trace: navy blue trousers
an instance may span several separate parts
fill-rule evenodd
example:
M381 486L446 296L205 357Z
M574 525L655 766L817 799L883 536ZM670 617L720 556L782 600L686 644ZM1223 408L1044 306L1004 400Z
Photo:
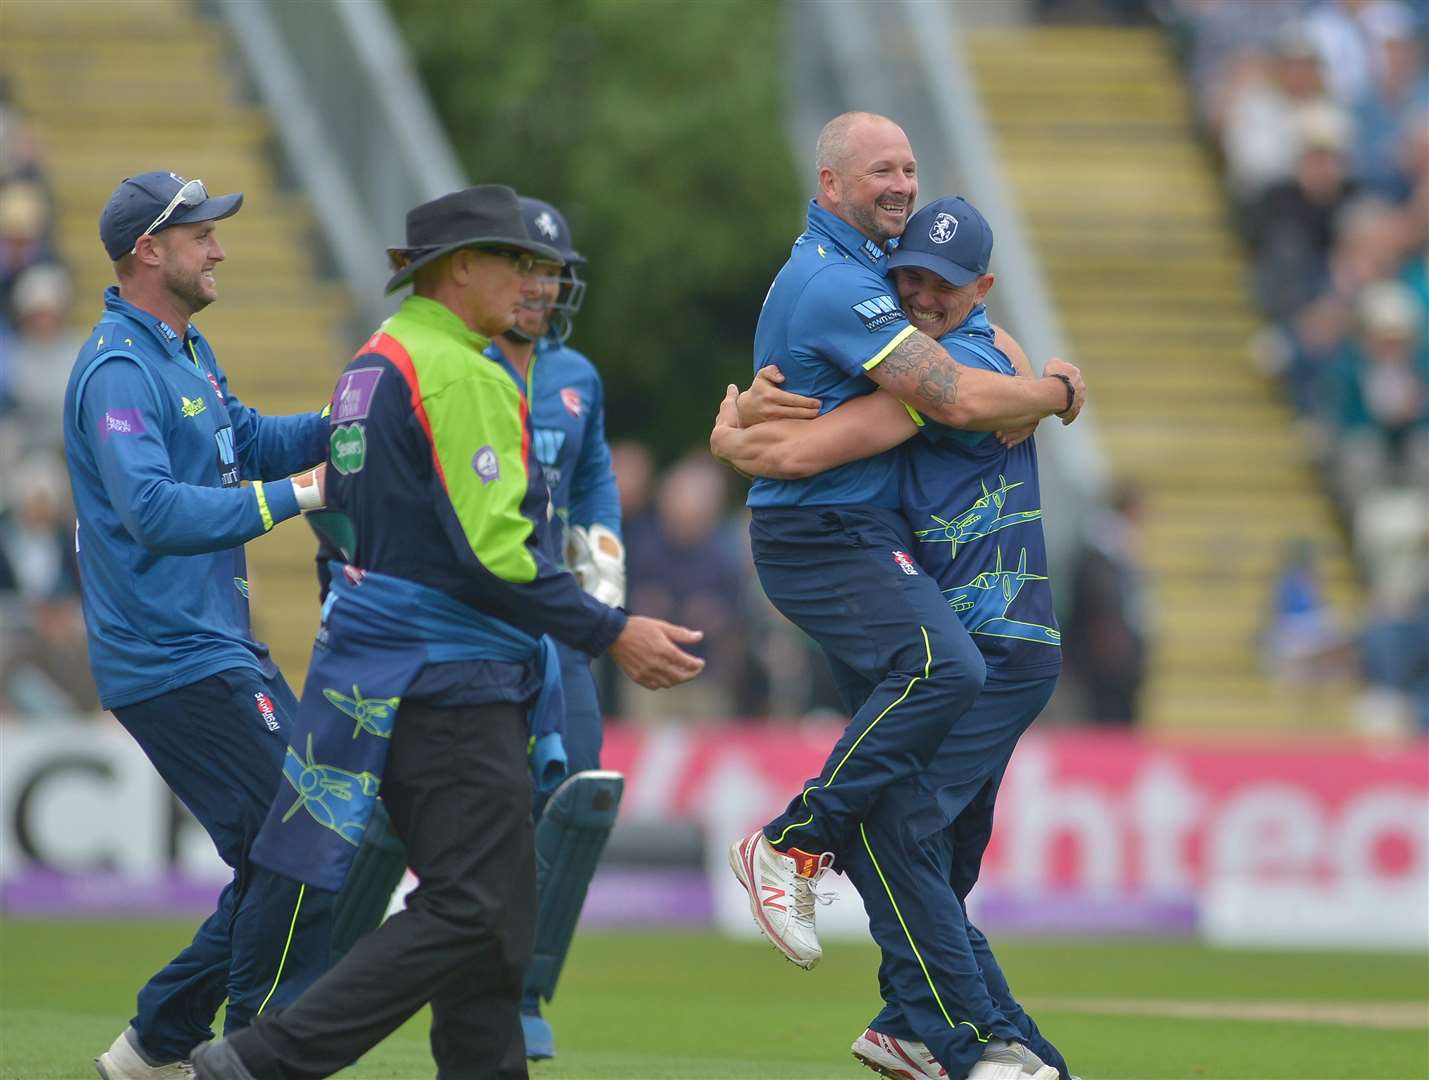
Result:
M965 899L979 877L982 858L992 834L995 797L1017 741L1050 699L1056 678L1029 682L989 682L972 708L962 715L924 772L887 790L859 829L859 849L842 866L866 903L871 933L883 951L878 979L885 1006L869 1026L893 1036L925 1042L953 1077L964 1076L981 1055L988 1037L1020 1040L1067 1076L1064 1060L1016 1001L985 937L966 918Z
M280 673L269 680L253 669L234 668L137 704L115 709L115 716L140 745L160 775L208 833L222 858L235 873L190 944L141 988L133 1025L147 1054L160 1062L187 1058L195 1045L212 1037L212 1022L226 997L225 1034L246 1027L262 1009L280 1007L293 1000L329 966L332 897L251 863L248 854L280 784L282 762L297 702Z
M982 689L985 662L939 590L938 583L912 561L913 541L908 523L897 511L868 507L755 509L751 526L752 552L761 583L772 604L820 645L830 659L841 688L852 682L871 687L816 778L809 779L784 813L765 826L765 834L774 846L835 853L837 867L860 848L858 826L887 788L922 772L959 716L970 707Z

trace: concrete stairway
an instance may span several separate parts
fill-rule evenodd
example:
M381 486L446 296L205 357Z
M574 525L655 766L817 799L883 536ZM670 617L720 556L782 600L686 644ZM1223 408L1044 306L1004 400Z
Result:
M246 197L242 212L219 227L228 260L218 268L220 299L194 321L210 339L237 395L265 413L277 414L321 408L352 346L349 303L342 288L319 282L314 265L316 229L300 197L279 190L268 152L273 134L263 111L241 101L237 61L222 25L203 17L189 0L5 0L0 5L0 72L11 79L16 99L41 138L58 203L57 242L76 279L75 325L87 331L99 315L101 290L113 281L111 267L98 239L98 214L111 189L125 176L160 168L203 179L214 193L242 190ZM301 688L318 613L311 532L294 520L248 545L255 631L269 643L296 693Z
M1315 542L1330 597L1346 618L1354 610L1358 592L1344 542L1278 389L1253 368L1248 346L1259 325L1214 168L1194 138L1185 87L1162 38L1149 29L996 29L971 31L967 49L1014 196L1022 209L1076 357L1087 375L1101 435L1114 474L1139 481L1148 494L1147 563L1157 644L1147 703L1147 722L1154 727L1247 730L1342 726L1347 713L1345 687L1291 689L1275 685L1263 675L1259 642L1283 543L1301 535Z

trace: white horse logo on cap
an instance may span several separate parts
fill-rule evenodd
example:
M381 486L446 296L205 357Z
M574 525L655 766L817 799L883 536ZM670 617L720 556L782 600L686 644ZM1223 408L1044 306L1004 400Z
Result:
M934 243L941 244L946 243L955 237L959 223L953 215L944 212L937 215L929 231L929 237Z
M543 236L551 240L555 240L558 235L558 227L554 219L548 211L543 211L536 219L534 223Z

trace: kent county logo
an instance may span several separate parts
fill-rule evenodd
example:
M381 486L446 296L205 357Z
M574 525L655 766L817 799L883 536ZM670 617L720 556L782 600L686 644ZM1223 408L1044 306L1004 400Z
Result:
M548 211L544 211L536 218L534 223L542 235L551 240L556 240L559 232L557 224L552 215Z
M477 451L472 460L472 467L484 485L489 483L499 478L499 461L496 453L490 445L486 445Z
M584 408L584 403L579 393L573 388L567 387L561 389L560 394L561 401L568 412L575 418L580 418Z
M895 550L891 552L893 560L906 575L913 576L917 576L918 572L917 568L907 553L901 550Z
M929 231L929 237L934 243L943 244L954 238L958 229L958 220L952 215L948 213L938 213Z

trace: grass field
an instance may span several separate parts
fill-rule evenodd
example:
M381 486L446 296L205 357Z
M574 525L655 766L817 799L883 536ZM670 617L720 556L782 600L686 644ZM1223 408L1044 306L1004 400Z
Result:
M999 952L1014 987L1084 1080L1168 1080L1172 1078L1421 1080L1429 1076L1429 956L1223 952L1186 942L1020 940L1000 944ZM532 1068L535 1080L672 1080L676 1078L872 1078L848 1056L848 1045L878 1008L873 948L835 945L815 972L801 973L761 943L734 943L707 934L590 934L578 939L551 1015L560 1057ZM132 1013L134 993L143 978L185 943L190 925L168 923L70 923L0 922L0 1076L6 1080L93 1077L91 1058L104 1049ZM419 1016L342 1077L366 1080L432 1077L424 1014Z

